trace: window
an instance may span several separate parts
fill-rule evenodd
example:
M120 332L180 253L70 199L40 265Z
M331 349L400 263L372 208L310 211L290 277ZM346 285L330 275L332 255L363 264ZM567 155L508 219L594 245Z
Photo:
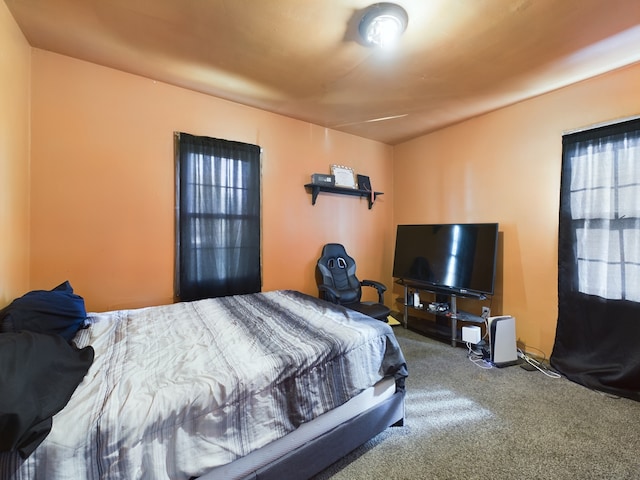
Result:
M570 182L569 203L575 239L577 270L577 287L579 292L613 300L623 300L640 301L640 137L637 132L620 132L620 133L600 135L596 133L590 138L579 137L577 141L565 142L565 161L569 162Z
M237 294L258 292L261 288L260 225L260 148L254 145L181 133L176 134L176 296L183 301Z

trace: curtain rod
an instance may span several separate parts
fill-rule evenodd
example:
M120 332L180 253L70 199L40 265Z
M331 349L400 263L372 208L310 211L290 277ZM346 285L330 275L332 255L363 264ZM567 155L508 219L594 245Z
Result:
M608 126L633 120L640 119L640 114L638 115L632 116L603 122L573 129L574 130L563 131L562 135L569 135L585 131Z

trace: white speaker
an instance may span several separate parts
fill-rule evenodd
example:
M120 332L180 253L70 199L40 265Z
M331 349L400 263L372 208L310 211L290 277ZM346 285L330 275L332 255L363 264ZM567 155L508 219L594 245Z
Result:
M510 316L496 316L487 318L489 330L490 350L490 357L491 363L497 367L503 367L516 364L518 363L516 340L515 322L515 318Z

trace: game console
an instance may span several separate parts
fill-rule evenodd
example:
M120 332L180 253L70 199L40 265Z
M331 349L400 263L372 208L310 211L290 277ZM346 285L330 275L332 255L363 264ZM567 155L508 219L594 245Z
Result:
M490 362L497 367L503 367L518 364L516 337L515 318L511 316L494 316L487 319L489 333L490 351Z

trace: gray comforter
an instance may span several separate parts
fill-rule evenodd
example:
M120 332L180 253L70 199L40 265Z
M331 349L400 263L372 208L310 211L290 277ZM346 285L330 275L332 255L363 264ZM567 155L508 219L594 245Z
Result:
M338 406L386 376L395 376L398 389L403 389L407 366L391 328L387 324L295 291L278 291L90 315L92 325L75 338L80 348L90 344L95 350L95 361L65 408L54 417L52 432L25 462L10 454L0 454L1 478L62 480L82 479L187 478L201 475L213 467L226 464L289 433L297 427Z

